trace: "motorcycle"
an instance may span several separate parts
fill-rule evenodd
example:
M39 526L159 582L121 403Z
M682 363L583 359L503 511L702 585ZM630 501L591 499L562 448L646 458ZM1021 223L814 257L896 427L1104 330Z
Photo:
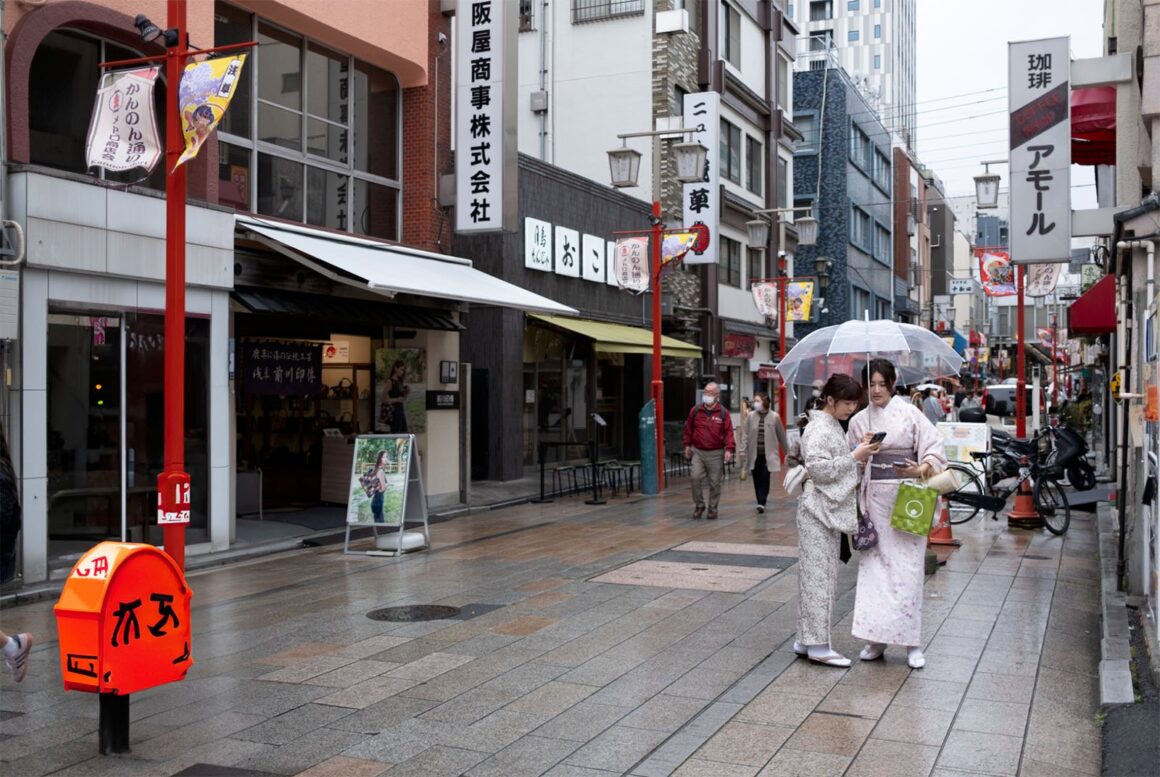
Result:
M1092 490L1096 484L1094 469L1086 458L1088 447L1083 437L1067 426L1059 426L1052 430L1055 452L1053 463L1064 471L1071 486L1078 491Z

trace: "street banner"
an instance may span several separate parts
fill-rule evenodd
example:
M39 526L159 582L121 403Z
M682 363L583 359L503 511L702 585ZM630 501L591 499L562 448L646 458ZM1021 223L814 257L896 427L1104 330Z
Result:
M975 249L975 255L978 260L981 284L986 295L991 297L1008 296L1016 295L1015 267L1011 263L1009 252L984 248Z
M671 263L685 258L696 240L696 234L692 232L665 233L662 243L662 266L666 266Z
M643 236L617 239L614 266L614 272L617 284L621 287L637 294L647 291L649 287L648 249L648 239Z
M1063 264L1037 264L1026 267L1025 286L1025 294L1029 297L1041 297L1052 293L1056 288Z
M86 164L88 168L99 168L118 172L138 168L150 173L161 157L162 145L158 134L154 110L153 88L160 70L159 65L127 70L106 72L101 76L86 141Z
M720 208L720 178L718 161L720 144L720 94L716 92L703 92L684 95L683 118L683 127L695 130L687 140L701 144L709 149L705 164L705 174L702 181L683 184L683 223L687 229L697 223L705 225L710 233L706 248L700 253L694 252L685 258L685 264L716 264L718 259Z
M805 322L810 320L810 312L813 299L814 285L813 281L802 281L786 283L786 320L792 322Z
M187 64L181 79L178 96L181 125L185 143L185 149L175 164L175 168L196 157L201 147L220 121L228 107L239 82L246 55L242 54Z
M762 316L776 318L777 316L777 297L776 284L769 282L759 282L752 285L752 292L755 305L758 311Z
M1014 263L1065 262L1070 258L1071 223L1070 182L1071 146L1069 37L1043 39L1009 43L1009 83L1008 96L1010 119L1009 144L1010 194L1010 250Z

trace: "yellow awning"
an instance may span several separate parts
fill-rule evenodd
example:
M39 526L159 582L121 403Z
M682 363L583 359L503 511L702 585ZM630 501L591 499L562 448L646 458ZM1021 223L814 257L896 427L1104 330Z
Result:
M596 352L631 354L652 354L652 332L646 329L624 325L590 320L529 313L530 317L560 328L576 333L593 340ZM662 334L662 356L685 358L701 358L701 349L697 346Z

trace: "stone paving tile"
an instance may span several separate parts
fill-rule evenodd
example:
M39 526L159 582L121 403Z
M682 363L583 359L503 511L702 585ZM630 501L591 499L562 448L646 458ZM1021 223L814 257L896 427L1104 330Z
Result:
M698 750L695 757L718 762L751 766L757 768L763 767L795 730L791 727L775 726L741 722L731 722L726 724Z
M514 619L492 629L492 633L503 635L527 636L543 629L556 623L558 619L530 615Z
M986 637L976 637L944 635L940 629L939 633L926 647L924 651L927 655L944 655L971 658L977 658L982 654L987 642Z
M770 688L764 691L738 713L737 720L772 725L797 726L805 720L814 710L818 703L817 699L811 696L798 696Z
M757 767L728 763L724 763L698 758L693 758L688 760L672 773L674 777L753 777L758 771Z
M705 704L702 700L671 696L666 694L658 694L637 708L621 720L620 724L625 726L669 733L675 732L684 725L704 708Z
M358 660L332 671L309 678L303 681L308 684L339 688L346 688L399 667L398 663L367 660Z
M348 749L366 739L367 735L324 728L307 733L284 745L237 763L239 767L281 774L291 775L296 774Z
M378 635L360 641L342 648L334 652L334 655L359 659L364 659L376 654L384 652L407 642L407 638L391 635Z
M252 741L241 740L235 736L219 738L196 747L185 750L163 764L169 772L176 772L192 764L199 763L227 766L235 766L242 762L276 749L275 745Z
M280 683L270 683L254 680L239 686L235 693L238 703L232 708L232 712L270 717L274 717L304 704L315 701L328 693L330 689L318 686Z
M532 736L525 736L465 772L468 777L537 777L567 757L579 747L579 743L563 740Z
M437 702L401 696L393 696L365 707L358 711L344 710L347 714L327 725L331 728L367 734L377 734L403 721L419 715L436 706Z
M971 682L966 694L967 699L978 699L1007 702L1029 703L1035 688L1035 678L1025 676L1005 675L977 672Z
M993 647L988 647L979 660L976 671L997 674L1016 675L1033 677L1038 673L1040 656L1038 652L1017 652L1013 650Z
M888 657L882 661L863 662L855 659L851 667L840 675L839 685L851 685L885 691L896 692L913 672L903 661Z
M937 760L937 765L969 771L979 771L996 775L1016 775L1023 742L1020 737L1015 737L964 731L952 731L949 736Z
M455 668L471 662L473 657L459 655L451 653L435 652L391 670L386 674L391 677L420 681L426 681Z
M1026 727L1030 704L1024 703L968 698L964 699L956 716L953 726L954 730L971 731L985 733L1022 736Z
M469 725L483 718L519 698L519 694L511 691L480 687L472 690L423 714L423 718L464 725Z
M666 738L664 733L613 725L584 745L565 761L569 764L627 772Z
M846 772L846 777L896 777L903 774L909 777L926 777L934 765L939 753L939 747L892 741L878 740L871 738L865 744Z
M950 682L928 679L915 673L905 681L895 697L894 703L909 706L955 712L967 689L967 682Z
M852 759L844 755L798 750L783 746L765 767L758 773L758 777L840 777L844 774Z
M587 742L596 737L630 712L628 708L607 706L586 701L582 701L535 730L536 735L556 738L579 742Z
M277 745L287 744L304 734L332 723L350 714L350 710L341 708L310 703L272 718L268 719L257 725L233 734L233 738Z
M814 712L810 715L789 739L785 745L791 749L838 754L852 757L857 754L863 743L875 725L876 721Z
M340 644L328 643L322 643L304 642L282 651L255 660L259 663L287 666L298 663L320 656L333 654L343 648Z
M344 756L334 756L313 766L305 771L299 773L298 777L377 777L393 765L376 761L351 758Z
M148 740L132 745L134 756L146 759L160 760L194 747L215 741L252 727L266 720L262 715L227 712L185 727L162 733ZM6 743L6 747L12 743Z
M409 759L395 765L387 772L394 777L459 777L486 758L488 754L442 745L438 745L429 748Z
M607 777L611 775L619 775L620 773L615 771L595 769L563 763L556 766L544 774L544 777Z
M312 658L301 662L292 663L280 669L261 675L259 679L270 682L300 683L308 679L337 669L355 661L356 659L329 654Z
M492 754L502 750L541 726L545 720L543 716L500 709L465 728L452 724L445 724L449 735L440 739L441 743Z
M315 701L319 704L356 709L362 709L407 690L416 685L420 681L380 675L353 686L319 697Z
M507 705L505 709L512 711L542 715L547 718L554 717L598 691L596 687L553 680L544 684Z
M1089 764L1087 769L1080 769L1034 760L1025 756L1021 761L1019 777L1098 777L1101 773L1098 765L1093 769Z
M872 732L872 737L876 739L934 746L942 746L955 715L953 711L914 707L893 703L887 709Z
M894 695L893 691L875 689L861 686L838 683L817 706L817 712L836 713L874 719L879 718L890 703Z

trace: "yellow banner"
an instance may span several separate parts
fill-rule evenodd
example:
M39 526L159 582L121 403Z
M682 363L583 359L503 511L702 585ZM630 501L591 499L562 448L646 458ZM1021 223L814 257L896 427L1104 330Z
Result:
M683 258L691 248L696 239L696 234L692 232L667 233L662 240L662 264L665 265Z
M181 124L186 148L176 163L175 168L195 157L210 134L214 130L226 111L238 84L246 55L242 54L192 63L186 66L179 88L179 108Z
M814 283L810 281L786 283L786 321L802 322L809 321L814 287Z

